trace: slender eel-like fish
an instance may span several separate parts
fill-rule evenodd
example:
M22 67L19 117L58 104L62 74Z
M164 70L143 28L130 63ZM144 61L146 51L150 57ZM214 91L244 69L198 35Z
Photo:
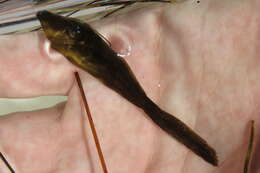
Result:
M138 82L130 68L124 59L116 54L104 40L99 33L98 33L87 24L75 19L61 16L45 11L37 12L37 16L47 37L51 43L51 47L62 54L71 62L95 77L108 87L115 91L130 102L140 108L150 117L153 122L170 135L176 139L212 165L217 166L218 162L215 150L208 145L206 141L199 136L191 129L177 118L159 108L146 94Z

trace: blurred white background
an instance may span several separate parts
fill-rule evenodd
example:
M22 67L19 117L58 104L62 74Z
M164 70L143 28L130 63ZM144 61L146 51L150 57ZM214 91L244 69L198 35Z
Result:
M56 104L67 100L67 97L65 96L44 96L40 97L33 98L19 99L8 99L0 98L0 116L14 112L29 111L41 109L54 106Z

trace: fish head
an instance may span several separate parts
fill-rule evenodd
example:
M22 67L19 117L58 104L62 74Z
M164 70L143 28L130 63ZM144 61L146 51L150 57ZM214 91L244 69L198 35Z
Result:
M86 24L79 21L79 20L71 18L65 17L46 11L40 11L36 15L40 22L42 26L44 32L46 36L51 43L52 47L67 48L71 48L79 45L85 39L86 35L85 33L86 33L90 32L85 30L91 28L87 26L86 25Z
M87 24L77 19L62 16L46 11L41 11L37 13L37 17L42 25L42 28L47 38L50 42L50 47L62 54L63 56L75 65L84 69L93 74L97 72L97 66L94 64L99 61L97 57L102 53L107 52L114 52L109 47L102 39L98 33ZM101 48L104 51L100 51Z

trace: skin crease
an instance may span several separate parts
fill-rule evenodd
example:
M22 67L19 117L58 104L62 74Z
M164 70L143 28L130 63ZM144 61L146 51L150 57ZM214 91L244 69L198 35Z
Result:
M68 103L60 104L52 108L31 112L17 113L0 117L0 151L5 154L17 173L32 173L101 172L92 137L86 120L82 115L84 111L81 107L79 92L73 78L73 71L79 70L87 97L103 150L109 172L118 173L160 173L223 172L234 173L242 171L249 137L249 120L256 119L256 127L255 146L251 173L255 173L260 169L257 165L259 134L257 129L259 116L259 91L260 83L258 79L259 49L259 33L260 16L259 12L260 2L253 0L244 1L240 0L223 1L217 0L204 0L199 3L192 1L168 5L162 4L149 7L145 9L135 10L119 16L111 17L93 24L94 27L110 40L113 48L120 51L131 47L131 54L125 57L136 76L146 92L160 107L184 121L206 140L217 151L219 158L219 167L213 167L188 150L182 145L162 131L149 120L145 114L86 73L74 67L63 58L52 54L48 55L44 49L45 39L42 33L32 33L21 35L0 37L0 67L1 71L0 80L0 97L28 97L44 95L68 95ZM5 170L4 166L0 162L0 169Z

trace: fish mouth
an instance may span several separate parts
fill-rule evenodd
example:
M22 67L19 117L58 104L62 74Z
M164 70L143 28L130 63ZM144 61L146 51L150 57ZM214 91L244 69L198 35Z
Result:
M55 15L47 11L40 11L38 12L37 12L36 16L40 22L40 23L45 34L48 39L51 39L53 37L55 29L54 30L53 20L55 17Z
M44 30L45 29L53 27L52 24L53 26L54 19L56 22L57 18L57 15L54 14L50 12L46 11L41 11L37 12L36 16L39 20Z
M52 13L45 10L43 11L36 12L38 13L36 14L37 18L42 22L43 21L45 21L51 18L51 16L54 16L54 14L52 14Z
M63 30L64 30L64 18L61 16L55 14L48 11L41 11L37 12L36 16L39 20L43 30L46 36L52 43L53 44L61 44L65 39L64 35L61 35Z

